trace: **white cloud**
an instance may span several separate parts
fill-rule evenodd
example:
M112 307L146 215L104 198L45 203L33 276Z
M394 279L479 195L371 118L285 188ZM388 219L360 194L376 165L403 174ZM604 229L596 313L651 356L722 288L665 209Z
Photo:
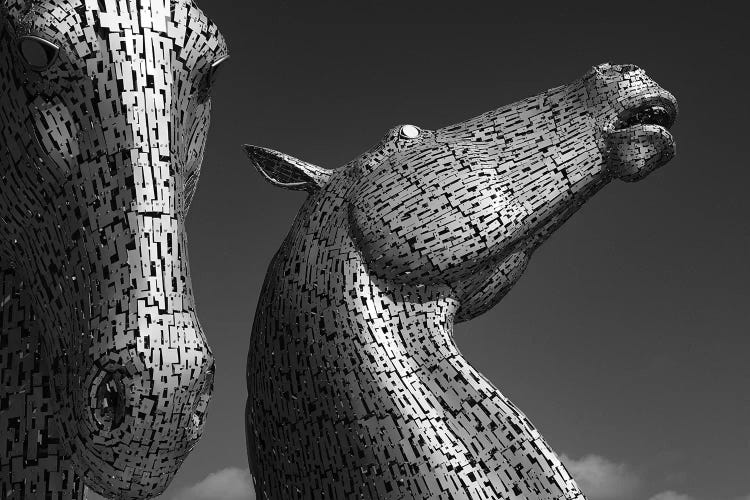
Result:
M692 497L687 495L677 493L673 491L666 491L653 496L648 500L696 500Z
M208 475L204 480L188 488L184 488L171 497L167 495L158 497L158 499L185 500L255 500L255 495L249 471L236 468L228 468ZM84 500L110 500L99 495L87 488L85 493Z
M600 456L591 454L577 460L561 454L561 459L586 496L588 500L632 500L637 497L637 493L641 486L641 480L626 464L613 462Z
M171 496L169 494L158 497L158 499L185 500L255 500L255 495L249 470L236 468L228 468L208 475L204 480L190 487L183 489ZM87 488L85 493L84 500L108 500Z
M577 460L562 454L561 459L584 492L588 500L632 500L644 497L637 494L643 482L626 464L613 462L603 457L591 454ZM256 500L249 471L237 468L228 468L208 475L204 480L169 497L158 497L172 500ZM698 500L691 496L675 492L670 490L653 495L649 500ZM108 500L87 488L84 500ZM732 500L750 500L749 494Z
M244 470L237 468L227 468L207 476L204 480L189 488L183 490L174 497L174 500L255 500L255 495L250 474L248 470Z

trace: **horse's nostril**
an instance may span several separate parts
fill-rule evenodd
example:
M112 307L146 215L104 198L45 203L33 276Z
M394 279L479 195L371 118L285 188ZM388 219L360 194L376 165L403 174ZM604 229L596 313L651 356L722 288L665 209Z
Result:
M188 429L188 441L193 445L200 437L205 423L209 402L213 391L214 375L214 366L212 365L207 372L204 381L193 408L191 418Z
M208 402L206 398L201 397L192 414L190 423L188 440L192 442L197 441L200 437L204 426Z
M116 373L107 373L102 380L96 390L94 405L92 409L95 420L101 430L109 432L117 428L124 422L126 405L125 390L120 374Z

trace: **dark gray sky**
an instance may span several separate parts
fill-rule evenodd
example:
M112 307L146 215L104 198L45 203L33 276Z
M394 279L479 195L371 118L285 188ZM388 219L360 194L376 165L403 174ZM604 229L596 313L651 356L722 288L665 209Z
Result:
M229 42L232 59L224 68L214 94L214 111L201 182L188 219L190 258L200 318L217 358L217 381L204 437L181 470L165 498L223 468L246 468L244 433L245 360L251 323L266 267L289 228L305 194L272 188L247 164L239 146L245 142L272 147L326 167L338 167L374 144L389 127L404 122L435 129L576 79L593 65L604 62L637 64L678 99L681 113L673 130L678 140L678 158L639 184L613 183L597 195L536 253L524 277L500 305L478 319L458 326L455 337L465 356L528 415L556 451L575 461L594 453L632 481L630 492L599 493L599 499L647 500L660 491L675 490L698 500L731 500L750 493L750 359L750 275L748 89L746 18L716 2L693 8L682 3L609 1L587 4L460 1L311 2L203 0L201 7L218 23Z

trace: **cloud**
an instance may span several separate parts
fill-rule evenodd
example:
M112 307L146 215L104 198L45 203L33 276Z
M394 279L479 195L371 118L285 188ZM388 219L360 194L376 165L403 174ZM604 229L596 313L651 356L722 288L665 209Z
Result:
M687 495L677 493L673 491L666 491L653 496L648 500L696 500L692 497Z
M158 497L159 500L255 500L255 495L249 471L236 468L228 468L208 475L204 480L190 487L181 490L172 496L168 494ZM86 488L84 500L109 500Z
M631 500L637 497L642 481L626 464L613 462L600 456L591 454L577 460L561 454L561 459L586 496L588 500ZM667 498L658 500L671 500Z
M564 455L560 457L585 494L588 500L632 500L646 497L638 494L643 482L626 464L614 462L594 454L587 455L577 460ZM250 474L247 469L227 468L208 475L204 480L171 496L161 497L157 500L234 500L256 500ZM675 492L670 490L652 496L647 500L698 500L692 496ZM87 488L83 500L108 500ZM733 499L734 500L750 500L750 494Z
M649 500L697 500L696 498L689 495L678 493L670 490L671 491L662 492L651 497ZM735 498L732 500L750 500L750 494Z
M204 480L189 488L183 490L174 497L174 500L255 500L255 496L249 471L237 468L227 468L211 474L207 476Z

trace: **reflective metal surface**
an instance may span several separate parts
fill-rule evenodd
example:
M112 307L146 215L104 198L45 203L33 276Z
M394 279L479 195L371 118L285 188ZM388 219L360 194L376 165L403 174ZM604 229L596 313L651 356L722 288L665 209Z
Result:
M121 499L150 499L164 490L202 432L213 383L213 357L197 318L186 253L185 216L199 176L210 113L209 91L218 62L226 57L226 45L216 26L189 0L3 0L0 4L0 296L0 496L4 499L82 499L82 482L104 496Z
M676 100L636 67L602 64L574 82L439 130L395 126L374 148L340 168L330 171L266 148L245 146L251 161L273 185L310 192L287 238L269 266L252 330L247 367L248 397L246 417L248 456L258 498L281 499L583 499L583 494L546 441L517 407L464 359L453 341L453 324L473 318L493 307L520 278L534 250L591 196L613 179L639 180L674 156L675 142L667 129L676 116ZM498 363L508 354L497 352Z

